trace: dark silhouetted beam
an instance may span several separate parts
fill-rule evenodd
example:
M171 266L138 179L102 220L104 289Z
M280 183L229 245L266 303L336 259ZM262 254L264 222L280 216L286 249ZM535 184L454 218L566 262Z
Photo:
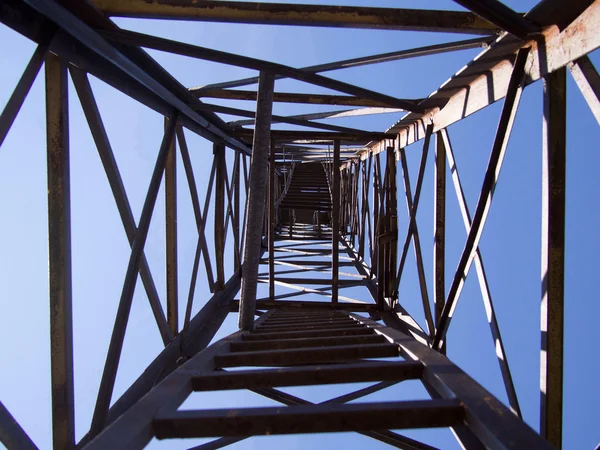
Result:
M562 448L564 318L565 201L566 173L566 69L564 68L544 77L543 163L542 168L542 252L541 283L542 288L541 309L541 360L540 389L541 393L540 434L558 449Z
M324 130L359 134L366 132L363 130L359 130L351 128L332 125L313 122L307 120L290 117L272 115L272 119L277 122L282 123L286 123L295 125L315 128ZM203 104L199 106L196 106L195 109L202 110L208 110L220 113L253 118L256 116L255 112L241 109L217 105L211 104Z
M367 28L400 30L450 32L476 34L491 34L499 30L496 26L472 13L466 12L409 9L318 5L222 1L166 0L155 1L141 0L94 0L94 3L108 15L126 17L190 20L255 24L316 26L354 28Z
M568 64L569 69L591 110L600 125L600 76L588 56L584 56Z
M319 73L336 70L394 61L399 60L422 56L432 55L447 52L482 47L490 43L491 38L486 36L478 38L434 45L362 57L355 58L322 64L305 67L300 70L312 73ZM258 83L258 77L250 77L227 82L217 83L190 89L193 92L200 92L206 89L224 89L244 86ZM276 79L281 79L281 76L276 76Z
M74 446L75 432L74 408L73 334L71 236L70 168L69 145L68 78L66 64L57 55L49 54L45 62L47 159L48 239L49 292L50 308L51 381L52 385L52 434L53 448L60 450L69 450Z
M499 1L495 0L454 0L455 2L472 11L481 17L496 25L502 29L519 38L525 40L529 34L540 32L540 27L534 24Z
M275 92L273 98L273 102L286 103L317 104L350 106L383 107L390 106L385 102L357 97L341 95L312 94ZM209 90L195 92L199 97L206 98L216 98L238 100L256 101L256 91L211 89ZM403 101L411 104L411 108L416 106L422 99L403 99ZM398 108L404 110L406 108Z
M135 32L120 30L101 31L102 36L112 41L130 45L139 46L195 58L241 67L283 75L289 78L352 95L366 98L381 102L387 106L405 109L414 112L423 112L424 110L412 103L350 84L315 74L307 73L291 67L272 62L207 48Z

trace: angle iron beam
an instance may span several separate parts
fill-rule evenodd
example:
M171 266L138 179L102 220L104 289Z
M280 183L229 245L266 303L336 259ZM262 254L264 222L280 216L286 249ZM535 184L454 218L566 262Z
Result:
M276 182L275 161L275 143L271 142L269 154L269 164L268 197L269 201L268 206L268 219L269 223L268 236L268 240L269 262L268 266L269 288L269 299L274 301L275 291L275 223L277 211L275 204L275 186Z
M91 430L93 434L97 433L106 426L109 409L116 379L117 372L133 298L141 256L148 234L150 224L168 154L170 144L175 132L178 113L175 110L169 118L168 127L163 137L142 210L134 243L133 243L125 278L105 363L92 422Z
M442 314L445 301L445 260L446 212L446 147L440 131L436 135L434 174L434 210L433 223L434 229L433 252L433 292L435 327L439 326L439 321ZM442 350L445 355L445 346Z
M283 123L332 131L349 133L353 133L360 135L364 133L369 133L366 131L352 128L333 125L315 122L308 120L282 116L274 115L272 117L272 123ZM206 110L220 113L245 117L255 118L255 112L246 110L219 105L211 104L204 104L193 107L196 110ZM254 120L250 123L254 124Z
M45 58L51 43L52 37L48 36L44 42L38 45L27 65L14 90L7 102L0 116L0 147L1 147L32 86L37 77Z
M38 450L38 448L6 407L0 401L0 442L8 449Z
M179 332L179 325L178 278L178 259L177 206L177 147L176 134L173 133L170 144L164 170L165 186L165 235L166 249L165 253L166 259L166 288L167 310L167 319L171 335L174 336ZM168 127L168 120L165 116L165 132Z
M304 67L300 69L307 72L316 73L356 67L387 62L460 50L482 47L486 47L494 38L486 36L477 38L408 49L349 59L328 63ZM207 89L225 89L244 86L258 83L258 77L251 77L227 82L216 83L196 88L191 88L190 91L197 93ZM282 79L278 74L275 80Z
M159 439L170 438L223 436L234 436L243 433L252 435L273 434L334 432L335 431L368 431L372 429L425 428L451 426L462 422L464 415L463 407L458 400L436 400L372 403L340 404L329 404L326 409L318 405L297 405L293 407L250 408L234 410L191 410L177 411L169 414L163 413L154 420L154 428Z
M214 221L214 246L215 254L216 276L215 289L219 290L223 288L225 280L224 258L225 246L225 237L226 233L225 226L225 191L226 163L225 146L220 144L213 144L213 150L215 165L215 184Z
M335 119L347 117L354 117L366 115L374 115L400 112L403 110L396 108L374 107L368 107L364 108L330 111L286 116L282 116L287 119L299 119L309 121L309 120L328 119ZM234 127L254 124L254 120L239 120L228 122L228 125ZM282 121L276 120L271 123L279 123Z
M355 106L374 107L390 107L386 102L364 98L359 96L319 94L313 94L282 92L274 92L274 103L295 103L308 104L331 105ZM248 90L208 89L207 90L193 91L198 97L250 101L256 101L257 92ZM402 99L407 102L416 107L422 99ZM404 110L403 107L398 109Z
M527 39L529 35L540 32L540 27L530 21L497 0L454 0L454 2L468 9L502 29L523 40Z
M75 88L106 175L130 246L132 246L135 239L136 229L136 223L107 133L87 75L78 69L70 67L70 74ZM165 346L170 342L172 338L158 292L155 285L146 256L143 253L140 262L140 276L162 339Z
M333 162L333 176L331 197L332 205L332 239L331 243L332 247L332 277L331 281L332 285L332 304L335 305L338 303L339 284L339 253L340 227L339 220L340 198L340 173L339 169L340 161L340 140L334 141Z
M586 101L598 123L600 124L600 76L589 57L584 56L568 64L569 69L573 78L576 82Z
M268 167L269 150L271 138L270 131L272 108L272 96L274 88L274 78L272 73L266 72L261 72L257 105L257 119L253 141L253 148L249 180L250 184L247 203L248 215L246 226L246 242L242 267L242 283L239 320L239 328L245 330L251 330L254 326L254 314L256 307L257 276L261 255L262 232L265 207L266 187L268 179Z
M113 42L144 47L180 55L251 69L284 75L289 78L352 95L386 103L386 106L400 108L415 112L425 111L412 103L367 89L316 74L307 73L286 65L221 51L140 33L122 30L108 30L100 32L101 36Z
M50 323L52 402L52 434L53 448L61 450L71 450L75 443L73 349L72 272L71 247L71 222L68 89L68 74L66 64L56 55L48 54L45 60L46 111L48 211L48 236Z
M545 77L544 82L543 158L542 171L542 226L541 285L542 289L541 306L541 340L540 383L541 401L540 424L541 435L558 449L562 447L563 376L564 328L564 287L565 221L566 141L566 69L562 68Z
M183 127L179 126L176 131L178 143L183 165L187 180L195 218L199 236L202 254L205 266L207 279L210 291L214 293L214 286L215 282L206 239L204 231L206 223L208 210L208 206L214 178L215 168L213 159L213 166L211 170L207 187L207 198L205 202L204 212L200 211L200 206L197 186L187 143Z
M440 349L442 345L467 274L482 234L484 225L491 205L492 195L497 182L518 106L524 84L525 66L530 48L519 50L504 105L502 110L487 169L485 175L480 195L473 218L472 225L468 236L444 306L444 310L432 344L433 348Z
M495 311L480 250L477 247L474 259L476 269L483 300L493 340L493 343L501 371L510 406L517 416L521 417L521 412L509 365ZM443 130L438 133L439 139L444 148L451 174L465 228L468 234L471 227L471 217L463 190L454 154L447 130Z
M111 16L224 22L277 25L313 26L421 31L429 31L477 34L492 34L498 31L497 27L469 12L365 7L270 3L213 1L204 1L200 3L189 0L165 1L148 3L142 0L131 0L125 3L115 0L94 0L95 5Z
M416 219L417 210L426 166L430 140L433 127L429 125L427 129L428 135L424 144L415 191L414 200L411 192L410 177L404 148L400 148L400 157L403 173L405 188L406 203L409 214L409 224L397 275L395 279L395 291L398 291L399 285L411 238L413 239L414 249L420 288L425 317L429 334L433 336L435 328L431 311L429 296L427 288L419 234Z

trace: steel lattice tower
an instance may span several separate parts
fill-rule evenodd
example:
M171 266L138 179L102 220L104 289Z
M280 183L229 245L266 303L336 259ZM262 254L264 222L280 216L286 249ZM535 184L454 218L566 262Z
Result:
M599 122L600 118L600 77L586 55L600 46L600 0L543 0L525 16L494 0L455 0L469 11L452 11L191 0L2 0L0 21L38 44L0 118L1 146L42 66L45 72L48 193L49 263L53 445L56 450L142 448L153 438L216 437L214 441L193 448L215 449L258 435L353 431L402 449L434 448L392 430L449 427L464 448L538 449L562 447L565 183L566 77L569 70ZM543 84L544 135L543 148L542 262L544 272L542 304L541 436L524 423L490 294L479 246L523 88L537 81ZM68 85L70 79L81 104L132 248L89 432L75 443L72 308ZM482 37L303 68L293 67L122 29L110 17L150 18L238 23L471 33ZM139 220L134 218L88 75L96 77L165 117L164 132ZM508 400L508 408L445 356L446 335L471 264L476 268ZM483 46L481 54L425 99L400 99L321 75L328 71ZM469 212L447 127L499 100L503 104L476 208ZM118 400L113 393L138 276L146 293L165 348ZM259 76L187 89L141 49L145 48L255 70ZM178 310L183 298L178 280L177 157L181 155L198 233L191 285L182 321ZM165 186L167 271L165 313L144 250L161 183ZM428 157L434 153L434 285L427 287L417 215ZM285 405L280 407L178 410L192 392L247 389ZM455 275L445 281L446 188L453 183L467 235ZM213 157L204 205L199 194L184 129L213 143ZM412 246L426 322L420 324L410 316L397 292ZM316 404L282 391L278 387L373 382L369 387ZM370 132L317 121L323 119L378 114L390 109L407 113L385 132ZM419 380L432 398L424 400L349 403L405 380ZM0 441L10 449L38 448L6 408L0 403ZM283 117L271 114L274 102L345 106L344 110ZM285 77L336 91L341 95L276 93L274 81ZM196 279L203 270L213 297L192 315ZM412 188L405 148L422 140L419 173ZM239 314L239 331L212 343L228 314ZM255 111L207 103L199 99L256 100ZM398 205L405 197L409 220L406 235L398 226ZM226 240L229 232L233 240L233 273L226 274ZM344 295L344 288L364 287L368 298L353 299ZM227 123L218 114L235 115L246 119ZM258 296L261 282L268 286L268 296ZM257 91L234 89L258 83ZM274 124L295 125L303 129L281 129ZM233 170L227 170L227 154L233 159ZM212 226L214 243L205 236ZM210 204L215 223L208 221Z

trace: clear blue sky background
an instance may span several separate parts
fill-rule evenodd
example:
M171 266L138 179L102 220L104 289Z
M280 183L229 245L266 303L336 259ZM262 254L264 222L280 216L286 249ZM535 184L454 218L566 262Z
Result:
M50 404L44 81L42 71L0 152L0 281L2 297L0 320L0 398L41 449L51 447ZM525 421L538 430L539 400L542 90L539 81L525 90L490 213L480 246ZM70 89L76 423L78 439L88 430L129 254L129 247L111 193L72 85ZM596 205L599 128L573 81L568 79L567 224L566 229L564 447L568 449L593 449L600 441L596 411L600 396L596 381L600 366L593 335L600 309L596 296L596 261L600 246L597 230L600 214ZM212 24L184 22L116 20L123 27L214 48L285 63L297 67L461 39L468 36L387 31ZM92 83L135 216L139 216L162 135L164 118L94 78ZM470 272L448 335L448 356L503 401L507 402L474 270ZM479 52L478 49L334 72L330 76L399 97L416 98L428 95ZM500 102L448 128L470 208L475 208L501 108ZM137 287L114 397L118 397L161 349L162 345L143 288ZM187 87L256 74L252 71L149 51ZM0 25L0 105L4 105L35 47L30 41ZM183 169L179 159L179 271L182 318L196 240L195 225ZM354 448L379 448L385 445L355 434L252 438L234 448L299 448L306 445L324 448L342 444ZM145 251L161 298L165 298L164 192L161 188ZM432 285L433 155L431 151L418 216L429 289ZM447 281L453 276L466 236L448 173L447 218ZM401 303L424 325L413 254L411 249L400 290ZM202 202L212 159L212 144L187 132ZM189 405L226 406L275 404L251 393L194 397ZM339 120L334 123L378 131L386 129L402 115L390 114L382 116ZM424 389L411 381L365 399L424 398ZM458 448L448 430L406 433L442 448ZM317 402L350 390L350 386L287 390ZM319 88L287 80L275 84L279 91L328 92ZM422 142L406 148L414 187ZM277 103L274 113L289 114L330 109ZM422 1L379 1L368 5L423 8ZM210 297L205 281L199 279L194 312ZM407 228L406 206L399 190L398 205L400 233ZM235 330L237 316L232 313L217 336L224 336ZM427 8L460 9L450 1L427 1ZM535 1L505 1L516 10L529 11ZM153 448L187 448L184 442L153 443ZM354 290L349 294L367 299L365 291ZM228 275L231 271L232 258L227 259ZM230 172L234 162L229 154L228 165ZM230 234L227 254L232 255ZM206 236L212 243L212 226ZM591 57L599 65L598 53ZM249 101L242 107L254 109Z

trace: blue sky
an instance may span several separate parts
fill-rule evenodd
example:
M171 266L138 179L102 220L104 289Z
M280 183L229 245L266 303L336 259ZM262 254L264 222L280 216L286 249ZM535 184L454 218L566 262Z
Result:
M0 398L41 449L51 447L50 404L44 86L42 71L0 151L0 206L5 218L0 223L0 280L3 295L0 322ZM538 430L539 402L542 87L539 81L525 90L480 247L524 418L533 427ZM78 439L88 430L130 250L106 178L72 85L70 94L76 426ZM600 366L592 335L600 309L595 297L596 256L600 250L597 228L600 218L595 202L600 181L593 170L600 162L597 150L600 134L597 124L572 79L568 77L567 224L566 228L564 449L592 449L600 442L595 413L600 394L595 382ZM116 20L121 27L287 64L297 67L461 39L469 36L387 31L212 24L159 21ZM92 77L92 83L134 213L138 219L162 135L163 117ZM471 269L448 335L448 357L506 403L506 399L475 273ZM478 49L328 73L333 77L398 97L415 98L426 96L477 54ZM448 128L470 210L475 208L502 104L498 103ZM114 397L118 397L161 349L161 342L144 290L136 290ZM184 85L191 86L255 75L253 71L150 51ZM179 227L179 279L182 318L196 240L192 208L180 159L178 163ZM4 105L35 47L31 42L0 24L0 67L0 105ZM340 442L355 448L379 448L385 445L355 434L252 438L233 448L328 447ZM145 251L162 300L165 296L164 192L161 188ZM429 155L418 217L430 297L432 284L433 151ZM466 236L448 173L447 209L446 280L452 279ZM202 203L212 160L212 144L186 132ZM420 323L424 323L413 253L411 248L400 289L401 301ZM401 114L391 114L330 122L376 131L387 129ZM248 406L274 404L251 393L198 399L199 403L215 407L234 400ZM422 398L424 391L415 383L405 383L367 398ZM448 431L408 433L440 448L458 448ZM348 386L289 390L316 402L349 390ZM324 93L328 91L289 80L276 81L276 90ZM423 142L406 148L413 190ZM274 113L283 115L330 109L304 105L275 104ZM209 297L206 281L200 276L195 299L195 312ZM408 223L402 190L398 193L399 229L402 234ZM423 7L420 1L405 1L400 4L390 1L370 2L371 6ZM218 336L235 331L238 316L231 314ZM429 1L427 8L458 9L451 1ZM505 1L516 10L529 10L535 1ZM186 443L153 443L153 448L186 448ZM357 289L351 293L366 299L366 292ZM207 227L207 240L212 243L212 226ZM227 258L227 274L231 274L232 258ZM234 162L230 153L227 164L230 172ZM590 55L598 68L598 53ZM240 107L254 109L252 101ZM400 165L398 186L402 185Z

